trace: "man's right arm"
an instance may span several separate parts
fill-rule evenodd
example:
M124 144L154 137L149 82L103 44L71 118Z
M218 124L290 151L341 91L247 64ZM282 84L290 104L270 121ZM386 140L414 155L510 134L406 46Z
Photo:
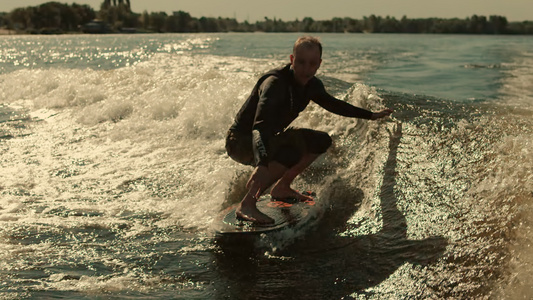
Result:
M259 91L259 99L252 130L254 155L256 165L268 166L270 159L269 146L271 137L273 137L275 133L275 123L281 112L279 111L280 107L279 103L283 99L285 92L283 85L279 78L270 75L261 85Z

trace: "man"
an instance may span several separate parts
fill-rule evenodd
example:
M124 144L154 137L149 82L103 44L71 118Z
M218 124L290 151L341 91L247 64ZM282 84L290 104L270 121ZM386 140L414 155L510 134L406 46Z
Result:
M238 113L226 139L226 148L230 157L238 162L256 167L247 184L248 192L236 210L237 218L262 224L272 224L274 220L257 209L256 202L263 192L272 185L271 194L272 198L295 198L302 201L309 197L294 191L290 186L294 179L331 145L332 141L327 133L308 129L287 127L304 109L311 100L330 112L348 117L376 120L391 115L392 109L386 109L376 113L357 107L333 97L326 92L322 83L315 75L321 63L322 46L319 40L313 37L302 37L295 42L289 64L282 68L270 71L259 79L251 94Z

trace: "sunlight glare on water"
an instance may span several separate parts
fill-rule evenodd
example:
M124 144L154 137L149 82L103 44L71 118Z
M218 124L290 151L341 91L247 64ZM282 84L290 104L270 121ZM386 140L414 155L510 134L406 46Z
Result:
M282 298L329 299L422 299L433 298L518 299L531 293L531 215L532 116L531 53L520 38L480 37L473 39L458 36L323 35L324 61L319 76L332 94L355 105L373 110L391 106L395 111L391 119L375 122L339 117L311 104L293 125L325 131L333 137L334 146L295 181L295 186L316 191L320 213L306 228L262 237L247 251L234 253L215 242L212 223L221 209L240 200L251 169L228 159L223 145L226 131L260 74L287 62L295 34L140 35L5 37L0 52L0 165L0 268L1 296L13 299L128 297L200 299L276 299ZM450 45L459 45L456 50L442 51ZM475 52L486 48L486 55Z

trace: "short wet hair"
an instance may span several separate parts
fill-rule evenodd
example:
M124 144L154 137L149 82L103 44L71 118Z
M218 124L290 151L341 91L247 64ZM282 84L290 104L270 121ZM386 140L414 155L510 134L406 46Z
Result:
M295 54L297 48L300 47L310 48L316 46L318 47L320 54L320 58L322 55L322 45L319 39L315 37L309 36L305 36L298 38L294 44L293 49L293 54Z

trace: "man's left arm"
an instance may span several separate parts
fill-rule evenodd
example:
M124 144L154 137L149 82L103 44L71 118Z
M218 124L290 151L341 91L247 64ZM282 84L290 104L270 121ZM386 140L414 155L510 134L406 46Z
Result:
M387 108L379 112L374 113L368 110L361 108L355 106L349 103L336 98L330 95L325 89L321 81L317 79L316 85L316 89L313 96L313 101L325 109L333 113L344 116L348 117L366 119L370 120L374 120L388 116L394 111Z

